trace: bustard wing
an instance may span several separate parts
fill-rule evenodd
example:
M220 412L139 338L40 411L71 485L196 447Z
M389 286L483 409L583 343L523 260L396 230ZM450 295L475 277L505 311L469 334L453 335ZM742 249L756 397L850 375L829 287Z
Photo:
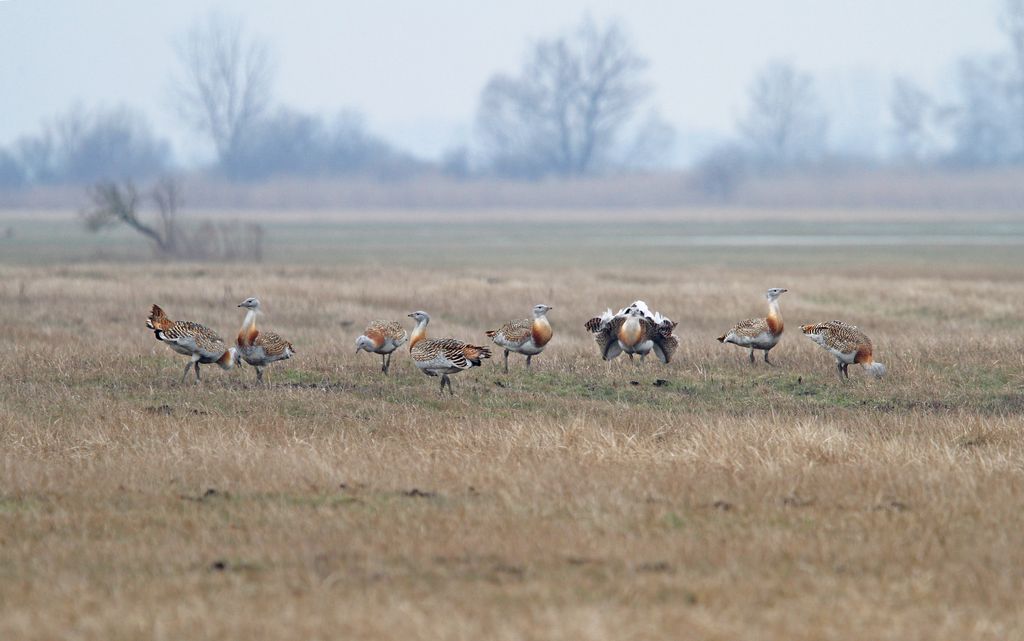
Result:
M610 360L618 356L622 350L618 340L619 329L627 318L623 316L617 316L606 322L602 320L602 324L595 332L595 341L598 345L599 349L604 360Z
M282 356L287 352L296 353L291 343L284 339L276 333L267 331L269 332L260 332L253 341L253 346L258 346L263 348L266 355L270 357Z
M823 338L823 346L845 353L856 351L865 346L871 346L871 342L868 336L857 327L837 320L817 324L814 332Z
M747 319L740 322L733 327L726 335L730 333L734 333L739 336L754 338L766 332L770 331L766 319L762 318Z
M406 330L399 321L377 320L373 320L369 324L363 334L370 338L378 347L389 339L397 346L403 344L406 340L408 335Z
M497 330L490 330L485 332L488 337L492 338L495 344L502 346L508 345L519 346L527 342L532 336L532 321L528 319L517 319L506 323Z
M468 369L472 367L481 365L481 360L490 358L491 354L488 348L469 344L453 338L442 338L438 339L425 339L418 342L411 351L412 359L422 368L439 368L450 367L458 369Z
M222 338L212 330L200 324L188 321L178 321L172 323L164 328L154 330L158 339L165 342L173 343L184 349L200 355L204 358L216 358L222 355L227 348Z
M644 319L646 331L646 336L653 342L653 350L658 358L664 363L669 363L679 344L678 338L673 335L673 330L679 324L668 319L664 319L661 323L656 323L648 319Z

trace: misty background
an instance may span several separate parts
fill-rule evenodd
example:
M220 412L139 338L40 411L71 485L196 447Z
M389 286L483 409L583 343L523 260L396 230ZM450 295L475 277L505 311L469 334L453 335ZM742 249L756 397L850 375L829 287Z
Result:
M172 175L184 182L191 202L212 206L538 205L735 203L777 205L881 205L1002 209L1019 207L1024 159L1024 0L825 3L804 0L718 4L590 1L547 3L533 0L479 8L453 1L376 3L223 1L161 3L0 0L0 207L73 205L82 199L83 187L106 181L154 182Z

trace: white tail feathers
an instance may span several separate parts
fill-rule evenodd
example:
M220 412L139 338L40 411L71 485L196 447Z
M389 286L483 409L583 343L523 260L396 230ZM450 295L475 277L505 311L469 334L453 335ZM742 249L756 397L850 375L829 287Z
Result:
M865 369L876 378L881 378L886 375L887 369L882 363L878 362L874 362L870 364L865 366Z

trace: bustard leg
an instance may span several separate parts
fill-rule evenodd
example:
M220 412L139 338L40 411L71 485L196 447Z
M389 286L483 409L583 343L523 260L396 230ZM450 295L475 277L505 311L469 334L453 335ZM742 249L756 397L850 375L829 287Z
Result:
M749 360L751 364L754 364L755 362L754 350L752 347L749 352Z
M193 366L193 361L189 361L185 366L183 375L180 383L184 384L186 379L188 376Z
M634 360L634 354L630 352L627 352L628 355L631 362L635 361Z
M447 374L443 374L441 379L440 392L443 396L444 387L447 385L450 395L454 395L450 378Z
M388 369L386 360L387 356L385 354L381 354L382 361L381 372L387 374Z
M849 365L850 364L844 363L843 362L842 369L843 373L846 379L849 379L848 369Z
M256 366L255 370L256 368L257 381L261 383L263 382L262 367L258 366Z
M526 362L526 368L529 369L530 367L532 356L533 355L527 355Z
M764 350L764 362L769 365L774 365L768 358L770 350Z
M197 385L200 381L200 365L199 361L195 361L194 364L195 376Z
M387 361L384 369L384 373L388 375L390 368L390 362L392 358L393 352L387 355Z
M504 353L504 370L506 374L509 372L508 365L509 350L505 348Z
M647 353L646 352L640 355L640 361L638 366L642 366L644 364Z
M844 370L842 361L837 361L837 370L838 376L841 381L843 380L843 374Z

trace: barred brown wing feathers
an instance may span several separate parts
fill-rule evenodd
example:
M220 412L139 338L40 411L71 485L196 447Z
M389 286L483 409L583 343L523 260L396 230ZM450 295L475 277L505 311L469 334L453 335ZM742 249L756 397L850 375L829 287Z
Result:
M367 327L364 333L369 337L373 332L385 338L389 338L396 341L405 339L407 335L405 328L398 321L373 320Z
M188 330L192 335L199 350L206 356L221 355L226 349L226 345L222 338L210 329L197 323L183 322L182 325L189 325Z
M747 319L742 321L733 327L730 332L744 337L754 338L769 330L766 320L761 318L756 319Z
M593 333L599 331L602 320L600 317L594 317L587 321L584 326L587 330Z
M290 342L285 340L277 334L273 332L261 332L256 338L253 344L263 348L267 356L273 357L282 355L288 350L295 351Z
M495 338L502 337L507 343L518 344L524 343L532 337L532 321L525 319L517 319L506 323L500 328L487 333L488 337Z
M660 360L664 363L669 363L673 356L679 345L678 338L670 334L667 335L659 333L658 337L654 341L654 350Z
M610 356L610 351L614 351L613 348L617 346L617 336L620 328L627 318L619 316L614 318L603 328L595 333L595 342L598 344L602 357L607 360Z

